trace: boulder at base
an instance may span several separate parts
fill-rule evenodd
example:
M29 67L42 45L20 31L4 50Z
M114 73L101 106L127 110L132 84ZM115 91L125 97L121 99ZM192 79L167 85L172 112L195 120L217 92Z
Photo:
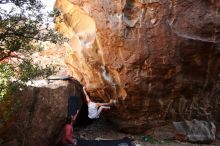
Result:
M40 81L39 85L37 80L34 83L35 87L31 87L31 86L27 88L21 92L16 94L16 98L20 100L21 104L22 104L18 111L15 113L15 117L13 122L11 122L9 128L3 133L0 136L4 141L5 145L15 146L19 145L30 146L45 146L52 145L55 141L57 137L62 129L64 125L67 114L68 101L68 97L72 96L77 97L81 97L82 95L81 88L80 84L76 83L71 83L67 81L52 81L48 83Z
M173 122L173 123L175 127L178 132L185 135L186 136L188 141L191 142L206 143L210 143L214 141L215 139L216 126L215 125L213 122L201 121L195 119L191 121L175 122Z

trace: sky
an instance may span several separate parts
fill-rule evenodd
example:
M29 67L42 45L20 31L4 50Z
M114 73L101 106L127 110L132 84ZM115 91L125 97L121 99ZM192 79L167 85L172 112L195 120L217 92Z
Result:
M51 11L52 11L56 0L41 0L44 5L46 6L46 10Z
M45 10L43 11L48 12L52 11L56 0L41 0L41 1L45 6ZM8 12L12 7L16 6L14 4L10 3L6 4L0 4L0 8L3 9L7 10Z
M43 17L44 22L47 22L51 24L51 27L55 27L53 25L53 18L48 17L47 12L51 12L53 10L54 6L56 0L41 0L41 1L45 7L45 8L41 10L42 14L45 14ZM18 8L16 12L16 6L12 3L8 3L6 4L0 4L0 8L6 10L8 12L13 8L15 8L15 12L14 10L13 13L19 13L19 9Z

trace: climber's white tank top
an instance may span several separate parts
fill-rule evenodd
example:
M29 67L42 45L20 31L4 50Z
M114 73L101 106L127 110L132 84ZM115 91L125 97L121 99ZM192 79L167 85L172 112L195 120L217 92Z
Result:
M88 117L92 119L97 118L98 109L96 105L96 103L90 101L88 104Z

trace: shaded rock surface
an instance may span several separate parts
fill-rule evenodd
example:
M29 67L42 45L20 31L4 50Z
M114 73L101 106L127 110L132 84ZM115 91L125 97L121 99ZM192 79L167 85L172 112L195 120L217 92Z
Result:
M45 146L52 145L56 140L57 136L63 128L67 114L68 96L74 96L81 97L82 95L81 88L80 84L76 82L72 83L65 81L53 81L53 82L43 86L33 87L28 87L23 91L16 94L16 99L21 101L21 106L14 116L14 120L11 122L9 128L0 136L4 140L3 145L17 146L21 145L30 146L40 146L38 145Z
M195 120L195 119L191 121L177 122L173 122L173 123L175 127L179 133L184 134L189 142L208 143L215 141L216 126L215 126L213 122L201 121Z
M216 138L220 140L220 133L219 134L218 132L216 137L218 137Z
M70 40L65 45L69 51L65 62L72 71L72 75L79 81L87 86L91 96L96 97L92 100L107 101L111 98L116 98L117 102L116 106L112 108L111 112L108 116L111 121L121 130L128 132L140 132L148 128L154 127L166 123L165 121L173 121L187 119L198 119L220 121L218 114L220 108L219 85L220 49L219 41L220 15L219 10L220 2L215 0L120 0L90 1L86 0L56 0L56 6L61 14L56 20L56 28Z
M198 146L198 144L194 144L186 142L181 142L176 140L172 140L172 137L176 136L175 135L175 129L173 125L171 124L159 127L156 127L152 129L148 130L143 133L139 134L135 134L135 135L127 133L123 133L116 131L112 125L108 123L105 119L100 118L100 119L88 126L87 127L75 128L75 132L76 136L80 136L80 137L85 139L92 140L96 139L97 140L101 140L106 139L104 140L117 139L121 139L125 137L128 137L134 140L133 143L134 143L138 146ZM215 143L212 144L218 146L220 143ZM202 144L202 146L209 146L211 145ZM148 139L147 140L143 137L148 137Z
M64 47L44 42L42 51L32 54L33 62L38 63L43 66L52 65L56 67L56 71L54 75L49 77L51 79L56 79L52 80L44 79L40 78L29 82L27 84L28 87L21 91L15 94L15 95L12 99L13 104L9 107L14 109L9 118L4 125L0 125L0 146L44 146L54 145L64 125L67 114L68 104L68 97L73 96L82 99L83 96L81 86L79 82L75 80L70 81L56 80L61 79L70 75L69 70L66 66L64 61L66 54L69 51ZM19 103L17 107L13 106ZM0 121L1 124L1 118Z
M220 140L220 133L217 133L217 139Z

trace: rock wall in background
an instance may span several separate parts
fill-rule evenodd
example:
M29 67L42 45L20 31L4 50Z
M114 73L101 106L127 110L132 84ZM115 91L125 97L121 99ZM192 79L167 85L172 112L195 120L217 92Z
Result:
M117 103L113 108L108 116L110 120L114 123L122 130L129 132L139 132L145 129L166 123L165 121L191 119L196 118L215 122L220 121L219 117L216 112L220 110L219 84L220 78L219 70L220 64L220 12L219 8L220 4L219 0L114 0L56 0L56 6L61 13L56 20L56 28L70 40L65 45L69 51L65 62L72 71L72 75L79 81L86 86L91 96L97 97L92 100L108 101L112 98L117 99Z

